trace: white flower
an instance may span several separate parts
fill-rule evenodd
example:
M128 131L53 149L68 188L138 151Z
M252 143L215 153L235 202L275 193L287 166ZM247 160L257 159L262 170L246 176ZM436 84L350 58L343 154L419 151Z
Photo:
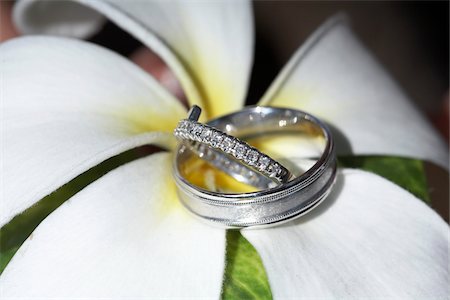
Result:
M207 226L191 218L178 203L171 172L171 153L158 153L118 168L84 189L46 218L18 251L0 278L2 296L71 298L188 297L192 298L219 297L224 267L225 231ZM76 176L110 157L138 146L151 143L169 148L173 146L171 131L186 112L182 105L145 73L120 56L88 43L65 38L29 37L16 39L0 46L2 87L2 194L0 216L1 226ZM381 297L434 299L447 297L448 269L448 227L438 215L409 193L380 177L359 170L341 170L336 188L325 206L306 217L277 228L241 232L259 252L266 268L274 297L346 298ZM15 17L21 29L29 33L49 33L83 37L101 27L103 14L133 35L163 58L178 77L191 104L199 104L212 117L238 109L243 105L252 61L253 36L251 6L243 1L210 2L152 1L86 1L19 2ZM403 93L354 37L344 21L333 19L320 28L293 57L260 102L265 105L287 106L303 109L329 122L344 134L354 154L386 154L416 157L447 165L447 149L423 118L411 106Z

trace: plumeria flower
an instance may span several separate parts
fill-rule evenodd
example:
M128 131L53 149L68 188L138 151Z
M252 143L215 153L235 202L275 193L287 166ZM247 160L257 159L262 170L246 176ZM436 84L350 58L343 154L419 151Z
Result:
M219 298L222 288L226 245L225 230L208 226L191 217L179 203L171 170L173 152L165 151L131 162L112 171L82 190L47 217L21 247L1 275L0 282L3 297L76 298L184 297L193 298ZM186 114L186 108L144 71L110 50L75 39L39 36L18 38L1 45L2 109L2 192L0 220L2 226L78 175L111 157L142 145L150 144L174 150L173 128ZM240 231L262 257L274 298L369 298L380 297L437 299L447 297L448 269L448 226L436 213L413 195L380 176L358 170L339 170L337 186L324 206L304 218L270 229ZM63 35L80 38L90 35L101 27L105 16L157 53L170 67L180 81L189 103L203 107L208 119L242 108L252 64L253 30L251 4L244 1L202 2L170 1L84 1L19 1L14 12L17 25L23 32ZM446 147L423 117L411 106L407 97L354 36L343 18L334 18L321 26L294 55L259 103L263 105L292 107L308 111L328 122L347 139L347 146L338 143L339 154L386 154L426 159L446 167L448 160ZM288 157L296 154L288 146L284 153Z

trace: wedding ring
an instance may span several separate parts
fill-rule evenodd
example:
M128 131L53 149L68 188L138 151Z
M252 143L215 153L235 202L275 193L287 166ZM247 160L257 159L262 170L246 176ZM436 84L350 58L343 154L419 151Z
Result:
M186 165L195 154L185 145L180 145L177 151L174 163L174 175L180 199L184 206L196 216L208 222L230 228L271 226L291 220L310 211L320 203L329 193L336 177L336 164L333 139L331 133L326 125L312 115L298 110L281 108L263 107L248 107L238 112L227 115L208 122L209 126L242 139L264 135L285 133L300 134L312 134L321 136L325 143L322 154L308 170L284 184L254 192L244 193L226 193L207 190L195 185L186 179L184 171Z
M231 176L237 180L262 189L274 187L288 181L291 177L289 170L276 161L245 142L218 129L208 125L197 122L201 112L200 106L193 105L188 114L188 118L180 121L174 132L175 136L189 146L192 151L212 165Z

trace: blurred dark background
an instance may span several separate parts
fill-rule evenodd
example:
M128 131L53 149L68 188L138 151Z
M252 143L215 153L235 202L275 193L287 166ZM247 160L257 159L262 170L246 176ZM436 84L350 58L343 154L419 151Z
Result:
M400 84L413 101L415 105L425 113L448 142L449 138L449 1L275 1L254 1L257 38L255 64L249 98L251 102L260 97L268 85L295 51L326 19L339 12L345 12L349 17L353 30L368 48ZM449 180L448 173L429 163L425 163L425 170L434 208L448 221L449 217Z
M449 1L283 1L254 1L256 39L255 52L255 64L247 103L256 103L282 67L301 44L328 18L341 11L347 14L357 35L407 92L416 105L425 113L448 141L449 121L448 93L449 83ZM107 47L131 58L142 67L154 75L158 73L158 63L150 62L148 55L139 60L133 54L142 45L108 21L102 30L89 40ZM15 1L0 0L1 18L0 41L17 35L13 29L9 30L10 8Z
M268 77L273 77L295 51L320 24L329 17L339 12L345 12L350 18L353 29L359 37L378 59L398 81L420 108L430 115L440 114L443 108L442 103L449 86L449 2L417 1L412 2L354 1L254 1L257 38L257 67L261 73L269 73L264 80L271 81ZM271 59L267 59L268 51L272 55ZM274 62L269 66L268 61Z
M425 113L448 142L449 134L449 1L283 1L254 1L256 39L255 50L255 65L252 76L247 103L256 103L283 66L300 45L328 18L337 13L342 12L346 13L351 21L353 29L362 41L393 76L410 96L416 106ZM108 21L101 31L89 40L107 47L125 56L130 56L133 61L156 77L164 85L162 74L165 67L163 62L150 53L136 54L143 47L140 43ZM433 202L439 212L448 220L449 198L448 172L433 165L426 163L425 169ZM21 34L11 24L11 8L15 1L0 0L0 42ZM182 90L180 97L175 91L171 92L183 99Z
M406 91L416 104L420 108L433 119L449 109L443 105L449 85L449 1L403 1L399 2L381 1L254 1L256 40L255 55L255 67L248 102L255 103L294 52L308 37L316 29L328 18L337 13L344 12L349 16L353 29L363 42L375 55ZM140 45L109 22L102 31L91 40L109 47L125 55L129 54Z
M255 67L253 71L248 103L256 103L279 71L299 46L328 18L340 12L344 12L349 16L353 29L363 42L375 55L406 91L415 103L441 131L444 137L448 140L448 126L449 50L449 1L443 1L274 1L254 1L256 39L255 52ZM109 22L102 31L91 40L113 49L125 55L130 55L140 44Z
M449 2L417 1L411 2L363 1L254 1L256 41L255 48L255 59L247 102L249 104L256 103L282 68L292 55L318 27L330 17L342 11L348 15L353 29L360 39L401 85L419 109L425 113L448 142L449 136L449 108L448 104L449 72ZM449 180L448 173L432 164L426 163L425 169L433 206L448 222L449 210ZM117 28L109 23L102 32L92 40L101 43L128 56L139 44L136 40L124 43L125 38L118 38Z

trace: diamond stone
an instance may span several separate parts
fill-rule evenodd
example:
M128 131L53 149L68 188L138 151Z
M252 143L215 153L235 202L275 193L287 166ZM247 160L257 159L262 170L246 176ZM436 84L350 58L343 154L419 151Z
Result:
M224 137L221 133L214 131L213 131L211 139L211 145L215 147L218 147L224 138Z
M204 129L201 133L200 137L201 137L202 142L206 143L210 141L212 133L212 130L209 128L204 128Z
M183 121L180 121L178 128L181 130L185 130L187 125L187 122L185 120L181 120Z
M182 120L178 125L177 129L176 127L175 130L175 136L181 138L185 138L186 134L186 128L187 124L185 120Z
M249 149L248 149L247 145L243 144L240 143L239 145L238 143L234 150L234 152L235 156L239 159L241 159L245 157Z
M199 140L200 136L201 133L203 129L201 125L197 124L194 124L193 128L191 132L194 138L194 139Z
M281 168L277 163L273 163L269 165L266 170L269 176L271 177L275 177L281 173Z
M235 144L235 140L233 138L229 137L225 137L223 141L220 146L220 148L224 151L228 153L230 153L233 148L234 148Z
M261 156L258 162L258 168L260 171L264 171L269 164L270 162L270 158L266 156Z
M190 136L191 134L191 132L193 128L194 124L193 124L189 122L187 122L185 130L186 130L186 136Z
M251 165L255 165L259 158L259 154L258 151L252 149L252 150L249 151L247 157L245 159L246 162Z

